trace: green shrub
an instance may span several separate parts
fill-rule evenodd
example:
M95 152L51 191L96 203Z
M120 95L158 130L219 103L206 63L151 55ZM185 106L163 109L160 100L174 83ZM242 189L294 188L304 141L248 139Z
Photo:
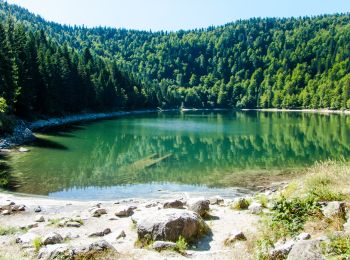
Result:
M249 202L251 201L245 198L238 198L236 199L235 199L231 206L232 209L237 210L243 210L248 208L251 202Z
M38 237L33 240L33 245L35 252L38 252L40 249L42 245L42 241L41 237Z
M17 228L13 227L0 227L0 236L12 235L20 232L21 231Z
M184 237L180 236L178 240L176 241L177 249L180 253L184 253L187 249L188 248L188 244L185 239Z
M272 225L280 226L286 230L290 235L294 235L304 228L303 227L309 216L315 215L320 209L316 201L312 197L308 197L304 199L299 198L295 198L288 200L284 197L282 197L278 200L277 200L272 209Z
M323 252L323 253L328 255L331 256L336 257L336 259L349 259L350 255L350 236L341 236L337 237L331 237L329 243L325 242L322 244Z
M256 200L262 205L262 207L266 208L269 201L268 197L264 194L260 194L256 196Z

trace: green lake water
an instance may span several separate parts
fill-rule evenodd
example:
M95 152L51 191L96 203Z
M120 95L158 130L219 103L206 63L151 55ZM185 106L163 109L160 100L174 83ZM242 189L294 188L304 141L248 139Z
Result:
M350 154L350 117L343 115L331 115L284 112L176 112L172 113L157 113L123 117L119 118L75 125L49 132L37 134L38 140L29 147L30 153L14 153L6 160L11 174L11 190L17 192L44 195L55 198L76 199L113 199L131 197L161 196L169 192L187 192L210 193L230 196L236 192L244 192L244 188L251 188L262 184L266 179L273 178L310 166L316 161L348 158Z

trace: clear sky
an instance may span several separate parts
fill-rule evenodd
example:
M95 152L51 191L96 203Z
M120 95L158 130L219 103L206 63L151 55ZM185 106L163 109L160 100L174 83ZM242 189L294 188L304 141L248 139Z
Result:
M325 14L340 12L350 12L350 0L8 0L9 3L15 3L26 8L48 20L65 24L78 25L84 25L90 27L102 25L103 26L120 27L129 29L158 30L173 30L199 28L207 27L211 25L221 25L239 19L244 19L254 17L283 17Z

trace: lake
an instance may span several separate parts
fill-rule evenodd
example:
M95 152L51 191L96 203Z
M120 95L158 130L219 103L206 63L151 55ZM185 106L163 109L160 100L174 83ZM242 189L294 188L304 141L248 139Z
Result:
M185 192L217 194L224 196L230 196L258 186L270 179L278 178L300 170L322 160L348 158L350 154L350 117L344 115L283 112L199 112L180 112L158 113L130 116L75 125L37 134L38 140L29 146L30 153L13 153L6 161L11 172L11 191L49 196L53 198L76 199L113 199L133 197L161 197L173 192Z

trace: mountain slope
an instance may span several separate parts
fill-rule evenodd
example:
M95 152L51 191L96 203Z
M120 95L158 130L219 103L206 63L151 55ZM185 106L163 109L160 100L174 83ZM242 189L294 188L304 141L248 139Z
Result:
M147 106L178 107L182 105L193 107L225 107L240 108L273 107L296 108L331 108L335 109L350 108L350 14L328 15L315 17L276 19L250 19L204 30L182 31L169 33L165 32L151 32L106 28L89 28L64 26L46 21L22 8L0 2L0 16L4 21L10 14L28 30L35 32L42 29L54 43L60 46L67 46L79 53L89 50L97 58L113 65L135 84L137 89L129 88L126 100L131 100L137 97L141 102L140 107ZM126 108L132 106L124 101Z

